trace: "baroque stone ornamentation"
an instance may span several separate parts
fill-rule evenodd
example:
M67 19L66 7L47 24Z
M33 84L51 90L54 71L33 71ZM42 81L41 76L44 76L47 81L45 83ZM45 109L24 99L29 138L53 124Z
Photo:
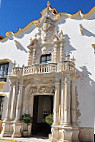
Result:
M45 87L36 87L38 88L34 87L34 89L32 86L29 92L31 95L34 94L45 94L43 93L49 94L54 93L54 88L52 87L47 87L43 86Z
M23 132L23 125L20 121L21 115L25 113L31 114L31 115L37 122L35 123L42 123L46 120L43 121L48 114L53 113L53 117L52 132L51 137L52 141L61 141L59 142L68 141L72 141L74 142L78 140L78 134L79 132L77 124L77 116L79 116L79 111L77 111L77 96L75 88L75 80L79 78L78 74L75 67L74 60L70 60L70 56L65 57L64 52L64 45L65 41L63 31L59 31L57 25L56 26L55 14L57 14L56 10L52 11L51 7L49 2L47 7L44 11L44 15L42 19L37 23L38 32L32 38L28 46L29 53L28 60L28 66L16 67L15 64L11 75L9 79L16 83L14 84L11 83L10 90L9 100L6 114L6 118L3 127L2 136L6 135L7 136L20 137ZM31 125L31 129L34 129L34 126ZM16 40L15 42L17 45L18 43ZM9 126L10 126L11 132L9 130ZM34 121L32 124L35 125ZM31 134L30 131L27 133ZM42 56L44 53L44 57ZM10 125L11 121L11 127Z

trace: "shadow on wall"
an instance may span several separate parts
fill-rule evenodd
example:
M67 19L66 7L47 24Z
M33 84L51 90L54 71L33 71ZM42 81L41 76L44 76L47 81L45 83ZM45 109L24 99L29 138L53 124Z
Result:
M64 35L65 41L66 41L64 46L64 50L65 54L67 52L69 55L71 52L72 51L77 50L73 47L72 46L70 43L70 39L68 35L66 35L68 34Z
M16 37L20 38L24 37L25 34L29 34L36 28L34 24L33 26L32 26L24 32L23 32L18 36Z
M21 51L25 51L23 52L27 53L27 51L21 44L21 43L16 40L14 40L15 44L18 50L19 49Z
M79 74L82 74L81 81L81 90L82 88L85 92L85 96L86 95L86 91L87 93L87 94L91 95L92 93L94 96L95 92L95 81L93 81L90 77L90 75L93 75L88 71L86 66L81 67L79 68L83 71L79 72ZM85 89L84 87L85 84ZM83 94L83 93L82 92L82 94Z
M81 115L82 124L80 125L85 125L87 127L93 127L94 119L94 115L95 111L94 109L95 101L94 103L95 95L95 81L90 78L90 75L93 75L87 70L86 66L82 66L84 67L80 67L82 71L80 71L82 72L78 71L80 75L81 73L81 79L77 81L78 85L77 83L78 97L78 99L80 103L79 102L79 107ZM80 123L80 120L77 122ZM93 117L88 117L91 116Z
M83 27L83 32L84 30L83 35L86 36L91 37L91 36L95 37L95 34L94 34L88 30Z
M56 25L59 25L60 23L60 25L65 23L67 21L64 19L67 19L67 17L62 17L61 20L60 19L57 23L56 21Z
M83 76L81 77L83 77L83 81L85 81L85 85L89 87L94 88L95 86L95 81L94 81L88 76L93 75L87 70L86 66L80 67L82 70L82 72L81 72ZM90 92L92 90L91 88Z

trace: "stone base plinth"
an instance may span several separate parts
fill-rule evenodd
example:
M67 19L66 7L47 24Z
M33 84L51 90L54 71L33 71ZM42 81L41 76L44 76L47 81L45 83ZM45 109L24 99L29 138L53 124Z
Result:
M12 124L13 128L13 132L12 137L15 137L20 138L22 135L22 123L20 122L14 122L13 126Z
M78 139L79 133L79 128L77 127L73 127L73 128L72 140L75 142L79 142L79 137Z
M4 121L2 125L3 129L2 127L1 137L11 137L13 132L12 126L13 122L9 121Z
M78 136L79 132L78 127L70 127L72 126L68 127L70 126L66 127L58 125L53 125L52 128L52 132L51 141L54 142L78 142L79 140L78 141Z
M94 140L93 141L94 137L94 129L93 128L85 127L80 127L79 130L79 140L82 141L86 141L93 142Z
M31 136L31 132L32 124L29 124L27 127L27 124L23 123L22 135L25 137L26 136Z

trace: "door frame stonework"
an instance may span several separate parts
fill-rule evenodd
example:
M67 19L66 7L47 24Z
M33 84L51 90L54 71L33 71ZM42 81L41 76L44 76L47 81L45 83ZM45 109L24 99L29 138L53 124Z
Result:
M32 116L30 117L33 117L33 112L34 100L34 96L54 96L55 92L54 87L47 85L45 86L44 84L44 87L40 85L41 86L37 88L37 85L34 85L28 84L25 89L24 98L23 99L22 114L27 113L28 113ZM32 129L32 123L30 127L29 125L28 134L29 135L31 135ZM26 127L23 123L23 130L27 128ZM53 97L53 101L54 103L54 99ZM48 89L49 87L49 91Z

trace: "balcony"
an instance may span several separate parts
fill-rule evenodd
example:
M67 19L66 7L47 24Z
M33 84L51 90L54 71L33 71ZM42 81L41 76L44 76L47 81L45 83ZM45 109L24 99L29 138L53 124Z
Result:
M74 74L75 70L75 66L74 62L70 61L65 61L61 63L55 63L41 64L37 64L29 66L23 67L25 66L21 67L17 67L13 68L12 73L13 76L21 75L24 76L22 75L37 74L49 73L60 72L64 72L62 71L67 72L73 72Z

